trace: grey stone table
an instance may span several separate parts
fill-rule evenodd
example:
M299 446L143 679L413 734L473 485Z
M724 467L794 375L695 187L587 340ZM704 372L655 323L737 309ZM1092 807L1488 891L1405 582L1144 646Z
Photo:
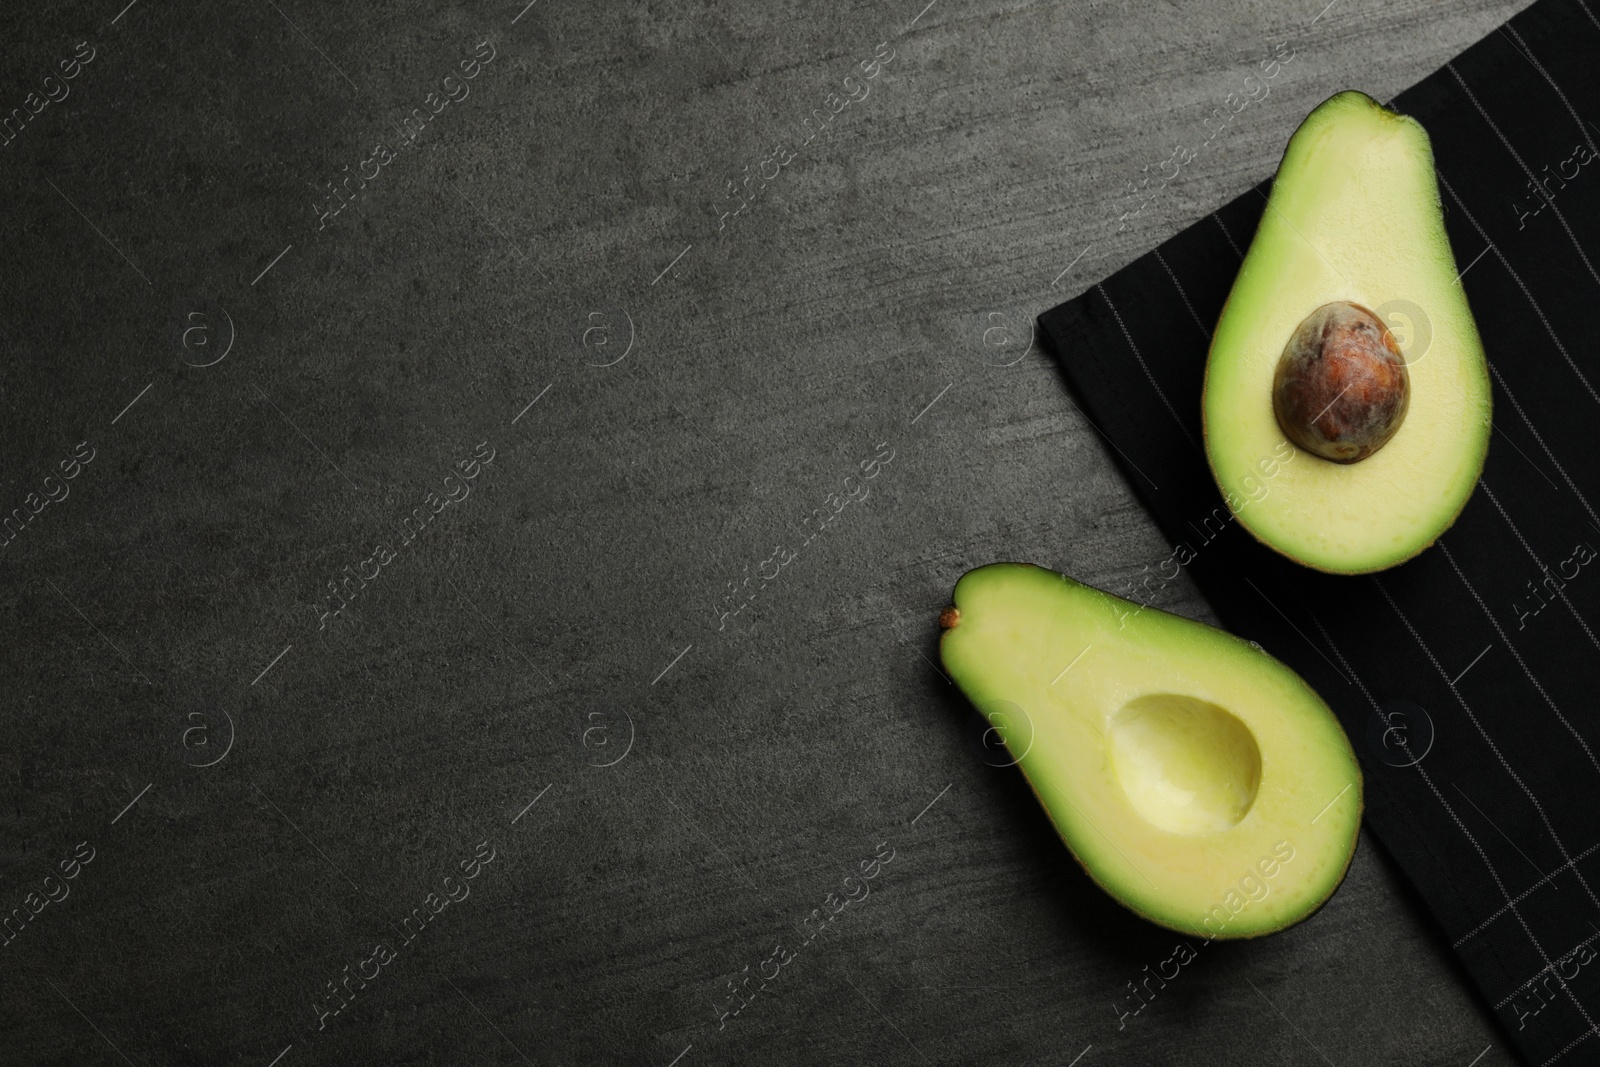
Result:
M632 4L96 1L7 7L3 18L3 360L0 823L0 1063L168 1065L441 1064L1507 1064L1508 1053L1392 866L1364 837L1343 890L1307 924L1260 942L1210 947L1135 1015L1129 987L1172 956L1174 937L1124 914L1076 869L1014 770L987 766L970 741L969 710L936 669L935 616L964 569L999 559L1029 560L1114 588L1168 552L1029 335L1031 320L1269 174L1292 127L1322 98L1350 86L1386 100L1513 14L1516 0L1467 9L1435 0L1157 4L915 0L857 5L661 0ZM1159 199L1128 221L1129 186L1161 165L1268 56L1295 58ZM1208 608L1180 579L1162 606L1204 619Z

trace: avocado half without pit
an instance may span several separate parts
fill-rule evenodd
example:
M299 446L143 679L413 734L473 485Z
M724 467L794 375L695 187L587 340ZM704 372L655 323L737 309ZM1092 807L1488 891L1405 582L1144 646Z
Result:
M1247 938L1275 932L1308 917L1330 897L1345 876L1357 839L1363 800L1362 777L1347 738L1326 704L1296 673L1250 643L1209 626L1130 602L1033 565L998 563L968 572L955 586L952 606L941 615L941 658L947 672L1004 742L1066 846L1093 880L1123 905L1156 924L1207 939Z
M1206 457L1229 508L1252 535L1281 554L1318 570L1356 575L1395 566L1429 546L1455 521L1481 473L1489 444L1491 401L1487 362L1446 235L1430 143L1422 126L1357 92L1342 92L1317 107L1293 134L1278 170L1264 213L1217 325L1207 362L1203 406Z

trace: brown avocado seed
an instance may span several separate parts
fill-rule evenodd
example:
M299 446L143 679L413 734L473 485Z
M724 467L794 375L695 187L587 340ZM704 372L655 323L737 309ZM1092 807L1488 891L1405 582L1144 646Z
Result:
M1372 311L1352 302L1336 301L1317 308L1294 331L1277 364L1273 384L1273 406L1280 428L1294 444L1323 458L1346 465L1364 459L1383 447L1397 432L1408 410L1409 378L1406 364L1392 333Z

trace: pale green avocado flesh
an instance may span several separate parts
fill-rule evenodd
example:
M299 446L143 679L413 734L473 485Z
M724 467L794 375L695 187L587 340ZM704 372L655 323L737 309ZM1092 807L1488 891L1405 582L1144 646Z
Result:
M1208 358L1203 403L1206 451L1214 477L1241 524L1267 546L1310 567L1337 573L1367 573L1396 565L1426 548L1451 525L1470 495L1483 467L1490 431L1491 395L1485 356L1445 231L1429 138L1421 125L1357 92L1342 92L1316 108L1290 139L1258 229L1217 324ZM1313 310L1340 300L1369 309L1389 326L1406 362L1410 383L1409 409L1394 436L1376 452L1351 464L1332 462L1289 442L1273 409L1273 375L1290 337Z
M970 571L954 587L954 607L942 616L941 658L950 677L999 733L1064 842L1093 880L1129 909L1162 926L1203 938L1242 938L1271 933L1306 918L1331 896L1346 872L1356 842L1363 801L1362 775L1344 732L1324 702L1295 672L1249 643L1212 627L1129 602L1032 565L1000 563Z

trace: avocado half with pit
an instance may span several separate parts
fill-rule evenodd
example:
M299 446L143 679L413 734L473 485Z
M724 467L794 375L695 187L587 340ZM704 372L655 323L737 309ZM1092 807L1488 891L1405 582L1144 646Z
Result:
M987 720L1026 779L1069 850L1095 882L1126 907L1161 926L1208 939L1248 938L1274 932L1308 917L1332 895L1346 873L1357 839L1363 802L1362 774L1343 730L1323 700L1291 669L1250 643L1212 627L1115 597L1047 569L999 562L964 574L953 591L954 606L942 613L941 659L949 676Z
M1318 106L1291 137L1261 219L1217 325L1206 365L1203 410L1207 461L1230 509L1249 532L1272 549L1311 568L1354 575L1393 567L1429 547L1460 514L1483 469L1491 426L1491 393L1486 359L1445 230L1429 137L1416 120L1390 111L1362 93L1347 90Z

